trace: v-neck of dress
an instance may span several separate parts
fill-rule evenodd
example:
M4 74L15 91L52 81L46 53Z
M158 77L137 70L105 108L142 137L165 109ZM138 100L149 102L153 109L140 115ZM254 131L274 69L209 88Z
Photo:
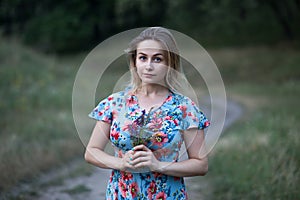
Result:
M169 90L168 94L164 100L160 105L156 107L152 107L148 110L142 107L141 106L139 102L138 96L136 94L132 94L133 97L135 98L137 107L139 110L144 111L146 115L159 109L169 100L170 96L172 96L172 92L170 91Z

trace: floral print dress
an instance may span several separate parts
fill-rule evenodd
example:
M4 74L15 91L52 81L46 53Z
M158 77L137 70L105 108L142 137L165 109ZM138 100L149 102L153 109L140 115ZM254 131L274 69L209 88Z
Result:
M100 120L111 124L110 136L110 140L115 149L115 156L121 157L126 151L130 150L137 144L145 144L148 148L152 150L157 159L161 161L174 162L178 162L180 148L183 142L182 131L192 128L204 129L209 126L209 121L205 116L190 99L182 95L170 92L168 96L160 107L150 110L148 114L139 106L137 96L130 92L122 91L111 95L100 102L94 110L89 115L92 119ZM167 200L180 200L187 199L186 189L183 178L165 175L147 170L135 172L127 172L116 170L112 170L107 188L106 195L106 200L123 200L127 199L134 200L160 199Z

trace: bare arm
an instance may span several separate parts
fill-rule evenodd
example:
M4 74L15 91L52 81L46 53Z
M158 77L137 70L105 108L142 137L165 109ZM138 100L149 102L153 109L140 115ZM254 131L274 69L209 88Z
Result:
M204 130L190 129L183 133L184 140L187 147L187 151L189 159L179 162L161 162L157 160L151 151L146 146L142 145L135 147L135 151L136 149L145 150L143 151L136 151L133 156L133 165L138 168L139 167L148 166L151 170L168 175L180 177L193 176L202 176L206 174L208 170L208 160L206 156L205 148L204 143Z
M188 155L188 159L180 162L168 163L162 162L164 163L160 163L158 171L162 173L170 175L183 177L188 176L202 176L206 174L208 170L208 160L205 153L204 152L205 148L204 143L204 130L190 129L183 133L183 135Z
M86 148L85 156L85 160L89 163L90 163L101 168L107 168L111 169L124 170L127 168L132 168L132 166L128 164L129 157L128 156L130 155L125 154L123 158L121 158L115 157L104 152L104 149L109 140L110 127L111 125L105 122L101 121L97 121L97 122L92 133L90 140ZM132 153L130 150L127 154Z

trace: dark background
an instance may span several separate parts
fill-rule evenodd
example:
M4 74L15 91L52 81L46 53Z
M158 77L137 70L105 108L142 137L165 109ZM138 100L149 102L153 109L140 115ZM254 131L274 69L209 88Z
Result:
M24 42L46 52L56 52L65 53L88 50L105 39L115 34L132 28L152 26L162 26L182 32L192 37L205 46L214 46L270 44L286 41L298 44L300 33L300 0L282 0L213 0L209 1L203 0L175 0L169 1L163 0L61 0L2 0L0 4L0 21L2 34L6 36L17 35Z

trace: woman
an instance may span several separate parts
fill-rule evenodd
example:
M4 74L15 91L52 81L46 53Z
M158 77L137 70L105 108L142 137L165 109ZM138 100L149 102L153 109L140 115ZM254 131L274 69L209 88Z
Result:
M208 162L206 156L200 153L204 146L204 133L203 129L209 126L209 122L204 115L189 98L178 93L177 89L180 84L177 80L177 76L180 71L180 58L174 38L167 29L160 27L152 27L145 30L130 43L128 50L131 74L131 85L125 90L111 95L102 101L98 105L89 115L97 121L91 137L86 149L85 157L86 161L98 167L112 169L106 193L106 199L187 199L183 177L205 175L208 169ZM188 160L178 161L180 148L183 141L187 148ZM115 148L115 156L107 154L104 149L109 140Z

